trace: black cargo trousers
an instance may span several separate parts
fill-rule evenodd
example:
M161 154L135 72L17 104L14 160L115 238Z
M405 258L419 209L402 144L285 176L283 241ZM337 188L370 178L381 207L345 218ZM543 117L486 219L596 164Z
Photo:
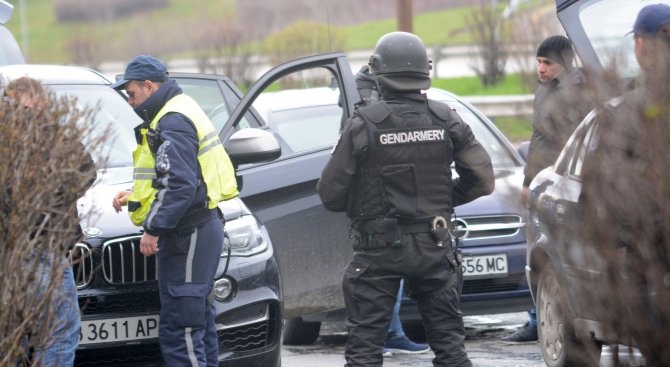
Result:
M472 366L464 347L465 334L457 289L457 279L450 242L439 247L428 233L402 234L401 245L356 250L352 261L346 269L343 279L343 291L347 315L346 320L349 336L345 349L346 367L359 367L382 366L383 360L382 354L388 326L399 287L400 278L405 278L405 286L417 302L430 347L436 356L433 360L433 365L443 367L468 367ZM373 236L376 243L383 243L383 234L378 234Z

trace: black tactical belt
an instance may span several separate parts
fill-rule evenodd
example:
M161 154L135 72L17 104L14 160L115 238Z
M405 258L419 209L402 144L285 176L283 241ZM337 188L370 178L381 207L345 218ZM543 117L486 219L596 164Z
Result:
M358 233L358 244L354 245L354 250L363 250L376 248L393 247L401 246L401 238L403 234L422 233L431 233L431 223L426 222L410 223L402 223L394 218L377 218L372 220L357 222L354 226ZM381 240L374 236L381 236L385 239Z
M404 234L417 233L426 233L431 231L431 223L427 222L409 223L398 222L396 219L390 218L378 218L373 220L361 221L355 226L361 235L374 234L381 234L398 229Z

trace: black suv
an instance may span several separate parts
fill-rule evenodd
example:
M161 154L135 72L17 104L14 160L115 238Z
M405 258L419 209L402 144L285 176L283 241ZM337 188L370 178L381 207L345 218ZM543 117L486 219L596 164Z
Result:
M158 340L158 318L160 307L155 256L146 257L139 252L140 229L131 223L127 213L115 213L111 206L114 193L132 186L133 165L131 153L136 143L131 129L141 121L120 94L109 87L110 82L101 75L91 70L73 67L38 65L10 65L0 67L0 74L5 80L27 75L37 79L57 95L75 97L82 108L92 108L96 112L90 121L82 121L96 127L96 131L109 134L108 147L102 150L105 164L99 171L96 183L77 203L85 238L72 249L72 262L78 290L79 305L82 313L80 340L75 366L139 366L162 365ZM227 366L280 366L280 336L282 324L281 289L279 273L271 240L264 226L238 197L219 204L226 219L227 240L220 258L215 284L214 301L217 313L215 320L219 337L219 360ZM280 154L280 146L271 134L257 129L245 129L227 140L227 149L233 162L240 164L272 159Z

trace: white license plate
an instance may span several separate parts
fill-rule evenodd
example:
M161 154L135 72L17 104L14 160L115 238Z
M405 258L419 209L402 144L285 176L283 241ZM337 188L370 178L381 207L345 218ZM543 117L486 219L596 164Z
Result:
M145 339L158 338L158 329L159 315L148 315L144 316L123 318L91 320L82 320L80 332L80 345L88 344L105 343L139 340Z
M486 278L491 277L506 276L508 273L507 254L501 254L476 256L464 256L463 258L464 278Z

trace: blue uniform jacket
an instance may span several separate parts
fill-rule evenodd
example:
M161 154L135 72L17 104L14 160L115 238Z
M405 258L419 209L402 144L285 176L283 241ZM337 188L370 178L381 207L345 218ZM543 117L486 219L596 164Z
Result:
M159 120L156 129L162 142L154 154L158 192L144 223L144 228L147 233L156 236L164 232L177 229L181 226L186 213L199 208L206 208L207 198L206 187L201 179L202 175L197 158L199 142L194 124L189 118L179 113L168 113ZM147 127L167 101L176 95L181 94L182 90L174 79L170 79L145 101L134 110L144 120Z

